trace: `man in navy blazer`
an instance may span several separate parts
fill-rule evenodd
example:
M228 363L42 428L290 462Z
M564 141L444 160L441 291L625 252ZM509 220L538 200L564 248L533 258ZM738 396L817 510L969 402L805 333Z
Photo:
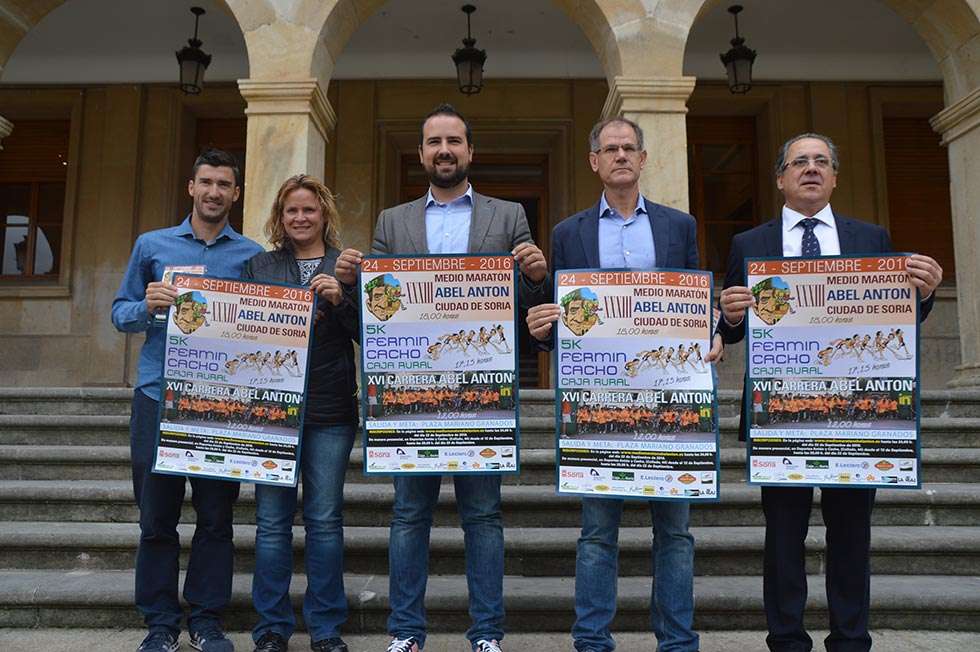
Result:
M556 270L585 268L699 268L695 219L690 215L645 199L639 192L639 175L646 161L641 128L625 118L615 118L597 123L590 135L590 163L605 187L599 203L564 220L554 228L552 238L552 266ZM577 547L575 601L576 619L572 631L575 647L580 652L609 652L616 647L609 629L615 614L618 561L618 534L624 500L618 498L582 498L582 528ZM689 503L676 500L649 501L654 531L653 552L655 571L651 617L660 652L695 652L700 640L693 630L693 571L694 541L688 530ZM530 334L547 350L554 348L554 324L561 310L557 304L544 304L530 308L527 319ZM722 345L721 337L716 335L715 345L706 357L709 362L719 357Z
M839 164L837 148L828 137L807 132L785 142L776 160L776 183L786 199L781 216L734 237L720 303L723 315L719 328L727 344L738 342L745 336L745 310L755 303L746 281L744 260L751 257L759 257L874 254L892 252L889 236L883 228L834 213L829 203L836 181ZM821 489L821 508L826 530L826 585L831 631L824 643L828 652L864 652L872 648L868 627L870 599L870 525L875 489L835 488ZM762 501L766 524L764 559L764 604L769 632L766 643L773 652L809 652L814 644L802 624L807 592L804 546L813 496L812 487L762 487ZM942 268L930 257L916 254L909 257L908 268L912 283L920 290L920 318L925 319L933 305L933 292L942 279ZM744 385L739 439L746 440L745 393Z

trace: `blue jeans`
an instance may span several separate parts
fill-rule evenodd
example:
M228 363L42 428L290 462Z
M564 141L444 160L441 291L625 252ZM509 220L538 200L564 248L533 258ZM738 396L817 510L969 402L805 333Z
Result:
M137 553L135 575L135 601L148 629L164 629L179 635L182 611L178 598L178 581L180 546L177 530L187 477L152 473L157 438L159 402L136 390L133 398L130 424L132 473L134 493L139 510L140 538ZM219 623L221 614L230 601L233 569L233 507L239 493L240 483L191 477L192 501L196 514L196 528L192 541L183 594L190 607L188 630L193 631L209 628Z
M483 638L502 640L504 635L503 574L504 549L500 491L501 479L499 475L469 476L456 475L454 479L456 500L464 535L467 581L469 596L469 613L473 624L465 634L472 644ZM390 634L399 638L416 637L424 645L426 630L424 601L428 574L429 541L433 510L437 502L441 480L439 476L398 476L394 478L395 495L389 545L389 577L391 613L386 626Z
M610 652L616 647L609 629L616 612L618 565L618 535L624 500L599 498L582 498L582 531L577 545L575 599L576 620L572 630L575 648L580 651ZM699 638L692 628L694 608L693 579L694 539L688 531L689 507L688 502L649 501L654 534L652 552L654 573L651 597L651 625L658 641L658 652L692 652L698 650Z
M303 520L305 528L305 561L308 584L303 607L304 620L313 642L339 636L340 627L348 618L343 573L343 494L344 480L355 433L354 425L304 426L300 453L303 493ZM295 629L296 621L289 597L289 588L293 570L292 526L297 504L297 488L256 484L256 558L252 589L253 604L259 616L259 622L252 632L256 641L267 632L274 632L288 640Z

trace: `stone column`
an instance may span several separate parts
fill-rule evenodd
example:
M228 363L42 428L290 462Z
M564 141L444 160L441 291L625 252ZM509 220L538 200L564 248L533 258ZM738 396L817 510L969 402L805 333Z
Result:
M957 291L959 331L961 344L961 361L948 385L952 387L980 387L980 258L976 255L980 248L980 192L975 165L980 156L980 87L945 109L931 119L932 128L942 135L942 142L948 149Z
M665 205L685 211L689 210L688 163L686 136L686 103L694 88L696 79L692 77L630 77L618 76L613 78L602 114L604 118L621 115L639 124L644 133L647 162L640 179L641 192L648 198Z
M0 152L3 149L2 144L2 140L9 136L12 132L14 127L13 123L0 115Z
M245 79L238 82L240 91L247 104L247 133L246 150L247 166L244 191L244 234L262 244L267 244L262 229L278 190L284 180L293 174L306 173L322 179L324 174L326 144L337 119L317 79L285 80L263 80Z

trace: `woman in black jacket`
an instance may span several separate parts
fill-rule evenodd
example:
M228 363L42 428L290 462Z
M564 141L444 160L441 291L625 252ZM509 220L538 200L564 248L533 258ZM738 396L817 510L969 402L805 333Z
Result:
M358 421L353 341L357 341L359 329L357 303L332 274L339 251L339 218L332 194L317 178L299 174L286 180L279 190L264 231L275 250L258 254L246 263L243 279L307 286L318 295L317 312L309 356L305 413L300 452L303 492L303 518L306 531L305 556L308 584L303 611L314 652L348 652L339 632L348 615L343 578L343 484ZM281 652L295 628L295 620L288 596L292 572L292 526L297 500L297 489L256 484L256 562L252 588L253 602L261 620L253 631L257 652Z

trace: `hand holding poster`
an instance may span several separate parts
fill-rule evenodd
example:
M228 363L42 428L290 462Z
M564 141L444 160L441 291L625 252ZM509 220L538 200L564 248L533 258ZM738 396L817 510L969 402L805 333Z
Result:
M713 369L703 359L710 349L712 328L711 273L694 271L630 271L606 269L556 273L556 296L562 311L557 330L558 346L553 356L556 364L558 417L557 456L558 493L627 498L718 500L718 451L717 406Z
M307 355L312 329L315 299L309 289L179 274L172 278L180 293L168 316L164 360L160 431L154 471L159 472L295 486L307 369Z
M747 260L747 281L757 303L748 313L746 414L752 415L747 437L749 482L757 484L842 485L915 488L919 486L918 384L918 299L905 270L906 256L894 256L756 259Z
M518 471L516 312L516 273L512 255L442 255L403 257L369 257L364 261L359 278L362 313L362 384L365 432L365 472L390 474L501 473Z

